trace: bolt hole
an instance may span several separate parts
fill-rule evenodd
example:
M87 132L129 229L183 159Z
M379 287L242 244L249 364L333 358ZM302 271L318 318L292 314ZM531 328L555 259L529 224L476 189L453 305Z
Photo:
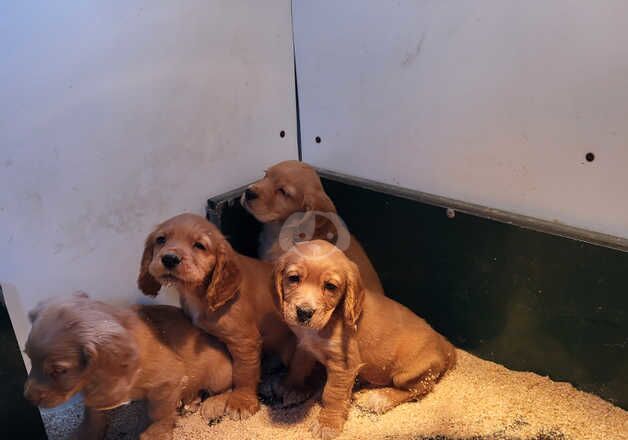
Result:
M284 138L286 134L284 130L281 130L280 133L280 137L283 138Z
M595 154L591 152L588 152L585 157L588 162L593 162L595 158Z
M321 143L321 139L320 136L316 136L315 138L315 142L319 144Z

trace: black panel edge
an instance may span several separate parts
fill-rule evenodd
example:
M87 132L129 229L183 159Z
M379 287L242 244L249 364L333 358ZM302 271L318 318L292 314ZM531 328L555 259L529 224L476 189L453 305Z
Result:
M571 226L554 221L550 221L466 202L418 191L348 175L321 168L316 169L322 178L385 194L399 197L439 207L448 208L464 213L536 231L610 248L624 252L628 252L628 239Z

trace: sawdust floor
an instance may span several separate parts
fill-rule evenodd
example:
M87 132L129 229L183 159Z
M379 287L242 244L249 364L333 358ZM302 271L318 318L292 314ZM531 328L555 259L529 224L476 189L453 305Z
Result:
M628 439L628 412L590 394L579 391L567 383L556 382L533 373L511 371L500 365L481 359L458 349L459 361L457 367L438 384L433 392L420 401L402 405L383 415L372 415L353 407L340 439L396 440L401 439L423 440L480 439L500 440L511 439L593 439L597 440ZM202 421L199 413L181 417L174 433L174 440L219 439L246 439L299 440L312 438L307 428L319 411L318 399L314 398L304 404L288 409L275 408L264 405L256 415L247 420L238 422L225 419L211 427ZM82 409L79 401L61 408L41 411L50 440L65 440L80 421ZM112 411L112 422L107 438L119 440L135 438L145 421L143 404L133 404Z

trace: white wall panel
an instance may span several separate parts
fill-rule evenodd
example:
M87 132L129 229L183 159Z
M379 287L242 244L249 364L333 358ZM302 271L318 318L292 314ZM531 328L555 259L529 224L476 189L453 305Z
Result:
M286 0L188 0L182 1L128 0L81 2L65 0L50 2L15 1L4 4L0 18L0 194L0 279L21 345L29 328L24 315L41 298L82 289L113 302L135 302L139 297L135 282L144 237L159 221L183 211L203 212L204 199L258 178L266 165L297 156L290 2Z
M628 2L621 0L564 0L525 2L513 0L475 0L317 1L293 0L294 22L303 151L303 159L317 166L365 178L614 235L628 237L628 12ZM595 154L594 162L585 161L587 151ZM320 145L313 140L320 135Z

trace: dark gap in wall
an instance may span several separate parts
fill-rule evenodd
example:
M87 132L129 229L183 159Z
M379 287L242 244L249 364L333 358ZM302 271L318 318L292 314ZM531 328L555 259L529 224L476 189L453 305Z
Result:
M296 50L294 36L294 23L293 6L291 1L291 12L292 34L293 56L293 64L294 78L295 90L296 120L298 157L298 160L302 161L301 129L300 118L299 96L298 87L298 80L296 60Z

